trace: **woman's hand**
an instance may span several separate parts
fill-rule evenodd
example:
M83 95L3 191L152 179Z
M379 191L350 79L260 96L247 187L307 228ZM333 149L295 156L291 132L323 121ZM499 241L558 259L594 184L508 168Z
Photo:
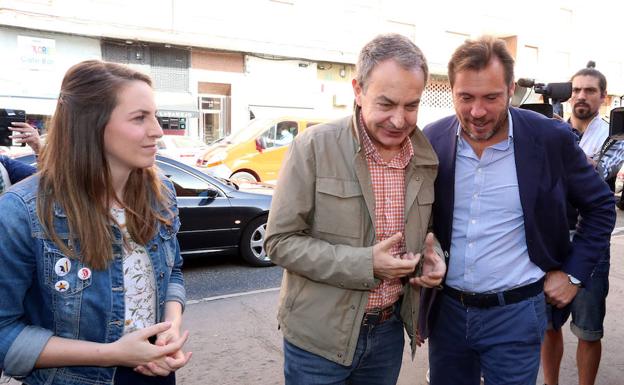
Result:
M188 337L188 330L181 334L182 312L182 306L173 300L172 302L167 302L165 310L165 319L171 323L171 327L159 333L156 340L155 345L164 347L174 344L186 335ZM144 375L151 376L159 375L160 376L165 376L174 371L186 365L192 356L192 352L185 353L181 348L167 356L164 361L152 362L145 365L139 365L134 370Z
M41 143L39 134L37 129L33 127L27 123L23 122L12 122L12 127L8 127L12 132L10 138L14 139L18 143L25 143L29 145L37 155L41 148Z
M174 369L169 365L173 360L171 356L175 356L181 349L188 337L188 331L184 332L179 338L165 345L156 345L149 342L149 338L155 335L168 331L172 328L172 322L163 322L147 328L131 332L110 345L115 353L113 356L118 358L112 364L118 366L137 367L144 366L155 369L153 375L161 375L166 376Z

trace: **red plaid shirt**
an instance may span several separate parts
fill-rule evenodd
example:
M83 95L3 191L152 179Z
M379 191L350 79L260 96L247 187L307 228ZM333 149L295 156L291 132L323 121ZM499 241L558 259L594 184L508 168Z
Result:
M405 227L404 215L405 203L405 170L414 154L412 145L409 137L405 140L399 153L390 162L385 162L364 128L365 124L360 114L358 129L371 176L372 186L375 198L375 234L378 242L386 239L398 232L404 233ZM384 280L375 288L370 293L366 310L378 309L388 307L397 301L402 293L402 281L398 279ZM406 252L405 241L403 239L390 250L395 255L400 255Z

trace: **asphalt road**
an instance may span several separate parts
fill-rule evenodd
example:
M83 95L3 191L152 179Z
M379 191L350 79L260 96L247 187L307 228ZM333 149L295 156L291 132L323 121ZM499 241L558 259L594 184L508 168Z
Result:
M274 288L279 287L282 275L282 269L276 266L263 268L249 266L237 256L226 256L204 255L194 257L190 259L186 259L183 270L188 301L196 301L208 298L238 293Z

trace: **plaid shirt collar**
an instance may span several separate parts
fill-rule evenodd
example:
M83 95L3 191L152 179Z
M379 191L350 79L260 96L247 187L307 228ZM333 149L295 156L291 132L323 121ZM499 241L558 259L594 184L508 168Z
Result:
M358 116L358 131L365 154L367 158L371 158L375 163L389 167L401 169L406 168L414 155L413 147L409 136L405 139L399 152L393 159L388 162L384 161L371 139L366 130L366 126L360 109Z

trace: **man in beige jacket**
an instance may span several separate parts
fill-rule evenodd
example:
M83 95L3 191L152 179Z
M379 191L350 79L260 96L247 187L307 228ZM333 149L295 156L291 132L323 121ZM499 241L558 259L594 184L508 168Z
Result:
M352 82L356 101L353 116L311 128L295 138L282 168L269 217L266 247L272 261L285 269L281 290L278 318L284 337L284 372L286 385L327 384L396 384L401 365L404 342L404 325L412 340L412 350L420 342L417 332L420 286L432 287L440 284L446 268L439 245L432 235L428 235L438 161L430 145L416 125L419 104L428 74L427 64L421 50L403 36L393 34L376 37L361 50L357 65L357 77Z

